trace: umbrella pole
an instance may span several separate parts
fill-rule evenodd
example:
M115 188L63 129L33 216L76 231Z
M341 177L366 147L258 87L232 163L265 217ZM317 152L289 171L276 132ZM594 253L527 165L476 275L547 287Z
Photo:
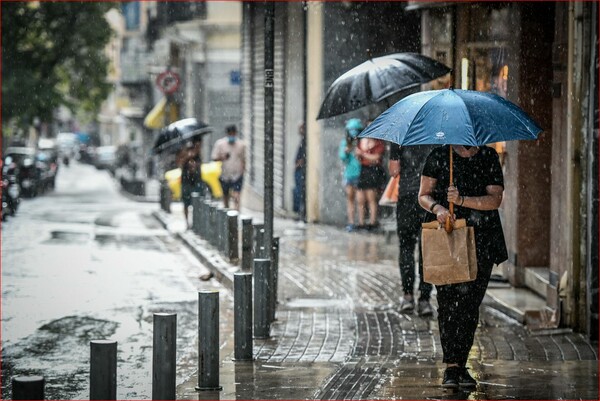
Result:
M449 210L450 214L451 215L447 217L445 224L445 231L450 234L453 230L453 226L452 225L450 216L453 216L454 214L454 203L450 201L449 206ZM450 179L449 183L452 187L453 183L453 156L452 145L449 146L450 152L449 158L450 170Z

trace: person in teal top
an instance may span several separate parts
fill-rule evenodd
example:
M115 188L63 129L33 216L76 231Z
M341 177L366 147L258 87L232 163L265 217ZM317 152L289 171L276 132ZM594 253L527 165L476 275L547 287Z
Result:
M339 156L344 165L343 181L346 194L347 208L347 231L355 231L354 217L355 213L355 204L357 188L361 170L361 165L354 153L358 134L365 128L359 118L354 118L347 121L345 128L346 132L346 136L341 141L339 149Z

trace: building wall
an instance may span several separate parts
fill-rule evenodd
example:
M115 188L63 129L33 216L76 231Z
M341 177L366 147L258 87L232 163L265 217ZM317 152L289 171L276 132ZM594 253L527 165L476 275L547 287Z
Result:
M324 50L323 65L322 99L327 90L334 80L345 72L370 58L397 52L420 52L420 18L418 13L404 11L404 3L369 3L327 2L323 8L323 46ZM339 116L326 119L322 122L322 134L319 139L322 174L317 182L310 182L309 185L319 185L319 221L340 225L346 224L346 202L342 179L343 166L337 155L339 145L345 134L344 129L345 121L354 117L360 118L365 124L367 119L377 117L388 105L382 104L365 108ZM307 115L307 119L314 119L317 115Z

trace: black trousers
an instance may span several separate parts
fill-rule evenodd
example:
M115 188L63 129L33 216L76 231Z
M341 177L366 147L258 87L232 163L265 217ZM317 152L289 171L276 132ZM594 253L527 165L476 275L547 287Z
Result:
M479 319L479 308L487 288L493 265L492 261L478 249L478 272L476 280L464 283L440 286L436 286L437 291L438 311L438 322L443 353L443 363L455 363L462 367L466 364L473 342Z
M419 273L421 278L419 286L420 295L419 300L429 300L432 289L432 285L422 281L423 274L422 259L422 254L420 244L420 234L424 211L418 203L416 194L413 196L407 195L399 198L397 205L397 232L399 240L399 267L403 288L404 294L413 294L414 290L415 276L415 260L414 256L415 246L418 246L419 257L418 262Z

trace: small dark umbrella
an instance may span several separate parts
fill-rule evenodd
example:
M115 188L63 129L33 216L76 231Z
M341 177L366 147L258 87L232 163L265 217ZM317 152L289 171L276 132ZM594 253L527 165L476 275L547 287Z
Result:
M397 53L371 59L351 69L335 80L328 90L319 112L317 119L322 119L346 113L368 105L377 103L401 92L417 88L421 84L425 83L449 73L451 69L439 62L421 54L411 53Z
M166 152L173 152L178 150L185 145L186 142L212 132L212 127L211 127L195 118L187 118L172 123L160 131L158 136L152 149L155 154L160 154Z

